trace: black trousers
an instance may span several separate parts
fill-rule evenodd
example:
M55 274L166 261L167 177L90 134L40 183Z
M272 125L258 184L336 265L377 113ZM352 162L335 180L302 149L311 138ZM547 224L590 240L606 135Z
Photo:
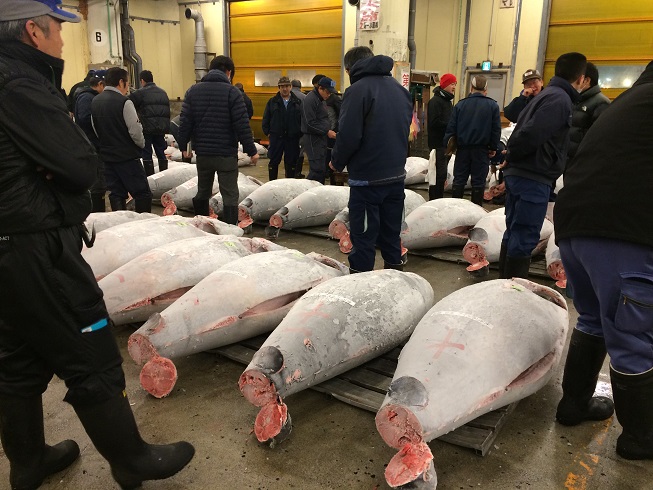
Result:
M299 137L285 137L269 134L270 142L268 152L269 162L268 166L270 173L275 179L278 174L278 167L283 156L284 162L285 178L295 178L295 168L299 155Z
M0 241L0 283L0 395L27 397L43 394L54 373L64 381L68 389L65 401L78 405L99 403L114 396L125 388L122 358L111 329L102 293L89 266L81 256L81 236L78 227L67 227L30 234L3 236Z
M127 199L128 192L135 199L151 199L152 195L146 175L142 163L137 159L124 162L119 162L105 163L105 172L107 189L110 191L110 198Z
M164 152L167 147L164 134L156 135L148 134L144 134L145 141L145 145L142 151L142 157L143 161L152 161L152 148L153 148L159 162L163 161L165 163L167 160Z

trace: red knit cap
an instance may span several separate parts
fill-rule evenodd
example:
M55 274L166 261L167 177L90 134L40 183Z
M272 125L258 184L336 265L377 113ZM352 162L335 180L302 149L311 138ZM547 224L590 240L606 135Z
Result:
M457 79L456 78L453 74L447 73L440 77L440 87L443 89L452 84L453 83L457 83Z

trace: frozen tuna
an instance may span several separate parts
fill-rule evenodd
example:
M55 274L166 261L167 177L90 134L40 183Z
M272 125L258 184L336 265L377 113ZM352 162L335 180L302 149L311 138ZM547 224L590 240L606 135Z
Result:
M196 165L188 164L178 165L161 172L158 172L148 177L148 182L152 195L152 199L160 199L165 192L176 187L192 178L197 176L197 170Z
M93 228L96 232L96 233L121 224L129 222L158 218L158 215L150 213L137 213L133 211L122 210L118 211L92 213L86 218L85 225L89 231Z
M506 229L505 214L505 208L498 208L482 217L469 233L469 238L463 249L463 256L470 265L466 268L470 272L475 273L479 272L479 275L485 275L488 270L489 263L499 261L500 252L503 235ZM553 225L549 220L545 219L542 226L540 234L540 241L531 254L536 255L542 252L546 246L547 242L553 231Z
M138 364L144 364L140 377L142 386L150 393L157 397L166 396L172 389L176 381L176 368L171 359L230 344L274 329L299 297L320 283L346 273L347 269L343 264L324 256L316 254L305 255L295 250L281 250L247 256L229 263L206 277L163 312L155 314L136 332L129 338L128 348L130 355Z
M254 430L259 441L279 442L289 433L291 424L283 398L333 377L391 350L407 338L433 303L434 293L429 283L418 275L389 269L356 274L330 280L310 291L299 300L254 356L239 380L239 387L247 400L261 409L257 417Z
M427 159L419 157L408 157L406 161L405 168L406 172L405 185L417 184L426 182L428 170L429 162Z
M279 229L290 229L313 226L328 225L347 204L349 200L349 187L341 186L318 186L302 193L287 203L271 216L269 222L271 227Z
M224 223L217 220L202 216L191 218L186 218L179 216L169 216L156 219L146 220L125 223L107 229L97 234L93 248L83 248L82 255L89 264L98 280L140 255L158 246L178 240L210 234L243 235L242 230L235 226Z
M253 221L262 222L267 222L274 213L287 203L305 191L309 189L321 186L320 182L304 179L300 179L285 178L271 181L264 184L253 192L239 204L239 226L244 227L251 225Z
M417 249L458 245L462 247L468 238L468 233L481 218L487 214L483 208L464 199L443 198L426 202L406 217L406 228L401 232L402 245L408 249Z
M241 202L245 199L264 183L253 177L249 176L239 172L238 179L239 197L238 201ZM222 196L220 192L218 192L209 200L209 205L214 214L218 216L222 216L224 205Z
M227 263L255 252L284 248L262 239L237 238L232 235L205 235L179 240L159 246L140 255L109 274L99 281L99 285L102 290L109 315L115 324L120 324L145 321L154 313L161 312L208 275Z
M192 200L197 195L198 177L196 176L187 181L163 193L161 197L161 204L164 208L163 213L164 216L175 215L178 209L185 210L192 212L194 211ZM212 194L216 193L219 189L217 176L213 180Z
M436 481L431 452L426 443L457 428L481 415L531 395L548 382L558 364L564 347L569 320L566 303L560 294L551 289L523 279L499 279L465 287L442 299L424 316L400 354L398 365L387 395L376 417L376 426L384 441L399 451L387 466L385 474L388 484L394 488L413 483L410 488L436 488Z
M352 249L351 239L349 233L349 218L348 207L337 215L329 226L329 232L333 239L339 239L339 247L342 253L350 253ZM405 189L404 212L404 219L420 206L426 202L424 198L419 194L409 189ZM402 230L406 227L405 220L402 224ZM402 254L406 251L404 250Z
M562 261L559 248L555 242L555 233L552 232L547 242L545 257L546 257L547 273L556 281L556 285L560 288L566 288L567 280L566 275Z

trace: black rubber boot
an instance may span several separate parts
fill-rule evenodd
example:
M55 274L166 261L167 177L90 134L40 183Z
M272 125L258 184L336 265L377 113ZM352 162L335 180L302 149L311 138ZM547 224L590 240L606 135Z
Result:
M144 442L141 437L127 397L122 393L100 404L88 406L73 406L87 433L98 451L110 464L113 477L123 490L138 488L143 481L164 479L174 475L190 462L194 454L194 446L184 441L166 445L154 445Z
M79 456L80 452L77 443L71 440L66 440L54 446L49 446L45 443L42 402L41 396L35 396L27 398L0 396L0 435L4 451L10 464L10 482L12 490L20 490L37 489L48 476L59 472L71 465Z
M528 279L528 276L531 258L530 256L524 257L512 257L506 255L504 270L505 278L511 278L516 277Z
M557 407L556 418L560 424L568 426L577 425L584 421L593 421L604 420L612 416L614 412L614 403L607 397L593 397L600 371L607 353L604 338L591 335L574 328L571 338L565 366L562 384L563 396Z
M135 200L135 212L140 213L151 213L152 201L150 198L138 198L136 199Z
M192 201L195 215L209 216L209 199L201 199L193 198Z
M127 209L126 204L126 200L124 199L118 198L111 195L109 196L110 206L112 210L112 211L125 210Z
M105 193L91 193L92 212L106 212Z
M402 263L397 264L393 264L386 262L384 262L384 269L392 269L400 271L403 271L404 269L404 264Z
M617 418L623 428L622 434L618 438L616 448L617 454L625 459L636 460L653 459L653 369L641 374L629 375L620 373L611 367L610 371L611 377L614 401Z
M501 245L499 261L499 278L504 279L508 278L505 273L505 268L507 253L507 243L506 241L502 241Z
M429 200L433 200L443 198L444 196L444 186L445 186L444 182L440 182L436 181L436 184L432 186L429 186Z
M154 169L154 164L152 160L143 160L143 166L147 177L148 176L155 174Z
M278 166L268 165L269 181L277 180L278 176Z
M159 159L158 162L158 167L159 173L168 169L168 162L167 158L166 160Z
M478 205L482 207L483 206L483 202L484 188L482 187L476 187L472 188L471 198L471 202Z
M236 225L238 224L238 206L224 206L223 215L223 221L229 224Z
M464 192L464 186L455 185L457 186L452 186L452 198L463 198Z

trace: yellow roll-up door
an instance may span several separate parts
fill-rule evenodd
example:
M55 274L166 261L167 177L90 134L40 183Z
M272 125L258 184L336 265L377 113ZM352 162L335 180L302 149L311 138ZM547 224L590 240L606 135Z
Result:
M553 76L555 60L560 55L566 52L576 51L585 54L589 60L597 66L603 93L613 99L629 87L638 75L653 58L653 0L633 0L616 3L612 0L552 0L544 72L544 76L547 81Z
M265 138L261 129L261 121L266 103L277 91L276 82L271 87L255 86L255 73L267 70L277 70L284 77L294 70L312 70L330 77L340 83L342 48L342 0L305 0L299 1L277 0L255 0L230 3L230 51L236 67L234 82L242 83L245 91L253 101L254 115L251 124L256 138Z

